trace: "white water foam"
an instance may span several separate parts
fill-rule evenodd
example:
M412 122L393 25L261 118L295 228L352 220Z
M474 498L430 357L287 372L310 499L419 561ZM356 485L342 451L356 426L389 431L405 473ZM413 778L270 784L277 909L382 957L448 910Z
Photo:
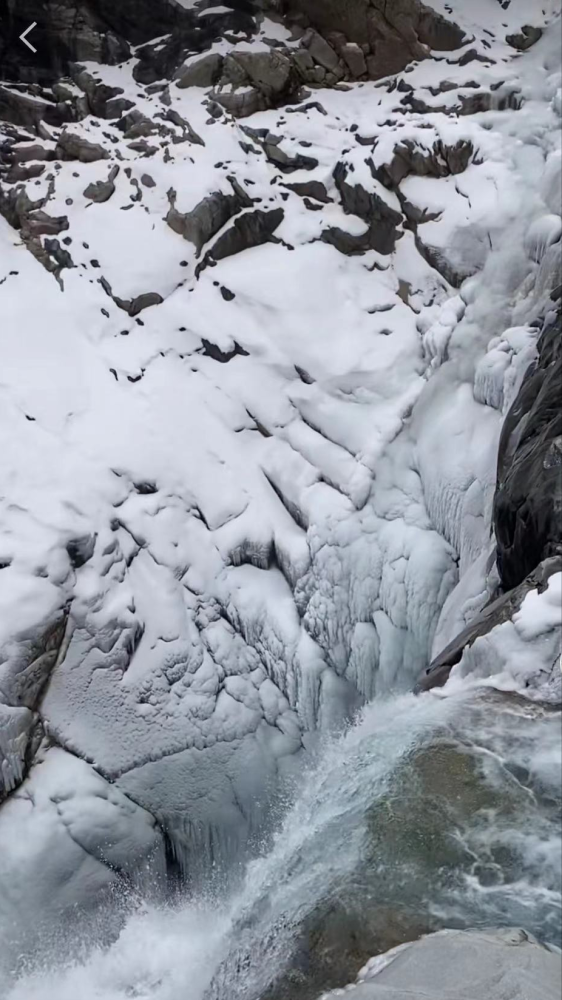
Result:
M522 920L542 905L546 932L559 921L560 832L549 816L543 821L537 798L544 797L547 815L560 778L555 743L560 719L537 708L489 702L489 696L468 690L448 698L432 693L421 696L406 695L370 705L347 733L326 743L316 764L309 770L268 851L249 864L242 887L229 899L188 902L175 908L139 907L129 918L118 939L107 948L96 947L78 960L75 941L66 940L67 960L21 975L8 994L8 1000L221 1000L257 1000L290 965L301 925L322 901L345 886L360 862L365 840L365 818L370 808L390 791L398 768L408 763L412 753L454 733L468 732L471 744L494 765L490 772L492 785L501 768L528 799L530 822L516 807L512 827L509 817L481 816L468 841L477 863L500 846L526 857L524 872L486 887L470 870L445 902L436 898L432 911L443 926ZM525 780L534 782L533 790L523 788ZM427 885L428 905L433 887Z

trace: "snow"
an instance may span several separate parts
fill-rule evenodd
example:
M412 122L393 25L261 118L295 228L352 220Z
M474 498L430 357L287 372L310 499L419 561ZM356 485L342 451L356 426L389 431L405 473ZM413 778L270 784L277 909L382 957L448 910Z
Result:
M45 211L67 217L73 267L62 270L60 286L21 243L20 235L0 218L0 306L2 310L0 416L3 486L0 501L0 677L3 766L9 788L21 786L2 812L17 844L17 829L32 827L38 870L51 841L62 858L69 835L56 817L46 773L69 784L70 767L83 770L77 782L111 783L110 810L123 851L140 854L154 838L150 815L164 826L184 871L202 870L209 857L238 856L267 814L269 789L298 768L302 750L315 732L342 726L367 698L410 687L429 661L482 607L494 591L490 516L501 421L536 350L536 325L559 265L559 75L553 57L556 26L521 58L502 39L523 14L520 2L503 12L495 0L460 5L459 22L497 31L491 65L425 60L404 77L434 107L456 101L456 91L433 98L425 88L448 78L460 87L471 73L487 87L501 79L522 91L524 106L466 116L411 112L383 82L314 92L327 113L270 110L240 124L227 116L211 125L202 90L170 88L172 105L205 143L185 142L181 128L161 117L166 108L131 78L135 59L119 67L85 65L168 131L149 135L150 157L131 150L115 125L87 118L71 131L106 148L111 158L90 164L60 162ZM347 177L400 211L400 199L372 176L406 139L424 150L470 140L475 155L464 173L440 178L409 176L399 185L403 197L440 218L419 224L419 238L468 279L455 289L419 252L412 232L404 230L394 253L345 256L319 238L329 226L362 235L366 223L343 212L332 176L338 162L355 168ZM284 217L272 241L198 269L205 257L165 223L172 188L182 214L216 191L231 195L233 175L261 209L283 209ZM41 637L57 612L69 605L68 649L51 674L40 712L56 744L25 780L23 762L34 713L7 696L8 680L20 672L27 636ZM539 681L556 642L551 597L527 598L525 614L471 647L464 664L479 673L486 658L519 689L534 657ZM284 175L263 154L244 151L246 123L282 136L283 151L314 156L318 167ZM73 886L82 863L101 889L113 879L106 867L75 844L66 863ZM101 288L102 276L122 300L157 291L164 301L132 318ZM334 202L312 212L287 184L322 181ZM88 183L106 179L113 164L120 167L114 196L95 205L82 195ZM286 29L266 20L248 48L286 40ZM125 819L129 800L138 804L144 841L131 845ZM67 546L84 536L95 540L87 564L73 567ZM33 200L49 193L48 171L26 187ZM24 790L40 779L43 798L34 813ZM88 818L96 792L87 790L75 806ZM356 134L376 137L374 148L356 145ZM220 363L208 344L236 355ZM93 840L105 830L103 817L95 815ZM533 636L530 619L549 627ZM212 51L228 51L233 42L221 40Z
M124 879L133 878L140 893L149 893L151 884L164 876L164 855L162 835L153 818L95 772L88 764L54 746L41 755L31 774L3 806L0 815L0 833L3 847L0 862L0 922L3 943L0 979L20 953L43 939L44 946L50 933L55 940L59 923L98 906L101 899Z
M562 662L560 645L562 590L562 573L555 573L549 578L547 588L541 593L531 589L513 619L496 626L489 634L480 637L465 651L458 665L452 669L450 683L454 687L462 677L469 677L472 682L485 677L490 685L504 691L515 691L530 699L558 705L562 696Z

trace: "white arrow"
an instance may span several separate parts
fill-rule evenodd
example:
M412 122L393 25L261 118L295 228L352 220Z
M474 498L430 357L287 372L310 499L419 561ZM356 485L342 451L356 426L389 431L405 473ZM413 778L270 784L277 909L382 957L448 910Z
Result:
M37 22L33 22L19 37L22 42L35 54L38 50L28 41L26 36L37 26Z

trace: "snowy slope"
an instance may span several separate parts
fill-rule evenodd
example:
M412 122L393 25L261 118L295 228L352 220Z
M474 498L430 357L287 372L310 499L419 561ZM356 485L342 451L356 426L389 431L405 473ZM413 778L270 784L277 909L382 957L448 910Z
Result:
M503 39L528 19L527 5L452 1L441 6L468 32L465 47L412 65L396 79L315 90L308 101L238 119L212 116L206 87L143 87L132 78L137 56L117 68L85 63L87 74L121 90L137 111L124 123L93 116L36 134L6 125L6 141L20 163L46 166L19 188L51 218L66 220L58 231L38 234L34 257L17 229L0 217L0 428L3 471L0 505L0 680L4 784L9 791L22 782L32 748L42 740L45 762L33 769L24 791L66 750L91 764L99 779L157 819L187 872L209 851L234 854L264 818L270 788L289 772L314 731L337 726L373 694L409 689L421 671L487 601L495 586L490 518L500 426L530 358L559 262L560 75L557 60L557 4L538 4L532 23L551 26L529 52L519 54ZM285 28L266 20L257 38L238 46L270 51L263 38L294 45ZM41 637L58 622L65 634L47 665L41 658ZM91 163L68 158L68 135L99 147ZM398 147L408 152L410 171L391 184ZM109 180L114 189L106 201L93 200L91 185ZM0 839L15 821L15 805L0 812ZM478 91L487 96L484 111L465 103ZM43 824L39 802L24 823ZM216 44L222 54L237 45L233 36Z

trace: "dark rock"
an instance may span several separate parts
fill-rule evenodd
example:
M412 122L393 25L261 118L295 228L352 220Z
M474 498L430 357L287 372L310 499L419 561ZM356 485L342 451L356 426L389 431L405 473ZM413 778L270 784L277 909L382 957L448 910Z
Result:
M489 65L490 63L490 59L479 53L477 49L469 49L462 55L457 64L463 67L474 61L479 61Z
M56 235L69 228L69 223L66 216L56 217L52 217L42 210L27 213L22 225L22 235L24 239L35 238L42 235Z
M333 72L339 68L339 59L337 53L327 41L315 31L310 29L303 36L302 43L308 50L312 58L314 63L318 64L328 70Z
M46 167L44 163L33 163L26 166L15 164L11 167L5 177L5 181L10 184L20 183L40 176L45 171Z
M369 225L368 246L386 255L394 251L398 237L397 227L402 223L402 215L387 205L385 201L374 191L368 191L360 185L354 185L348 181L349 169L343 161L336 165L334 172L334 179L342 200L342 205L346 214L356 215Z
M562 553L562 411L560 404L562 379L561 311L555 319L546 326L538 342L538 360L529 367L517 397L505 419L500 440L496 491L493 514L497 545L497 562L503 588L509 589L520 584L541 561Z
M220 260L240 253L247 249L261 245L271 240L275 231L283 221L284 215L283 209L279 208L267 211L258 209L235 218L231 227L217 239L210 251L210 256L215 260Z
M330 227L323 231L320 238L324 242L333 246L341 253L347 256L353 256L362 254L366 252L370 249L370 240L368 231L362 235L354 235L337 227Z
M324 184L319 181L312 180L305 182L286 183L283 186L294 192L301 197L313 198L315 200L326 204L331 202Z
M156 183L150 175L145 173L141 177L141 182L145 187L152 188L156 187Z
M198 255L201 251L204 245L232 218L243 209L249 207L253 204L252 200L232 177L230 181L233 189L232 195L227 195L222 192L216 192L208 196L198 203L193 210L187 213L181 213L175 208L176 194L172 189L168 194L170 209L166 217L167 224L177 233L195 245Z
M310 101L295 107L289 107L285 109L286 113L297 113L306 114L311 110L316 110L324 116L327 116L328 113L321 103L317 101Z
M114 180L119 170L117 165L110 173L109 178L105 181L91 182L83 192L85 198L97 203L103 203L109 200L116 191Z
M24 146L13 146L10 151L11 156L16 163L20 163L37 160L42 161L50 161L55 159L54 151L46 148L40 144L33 144Z
M228 302L235 300L235 294L231 290L224 286L221 286L220 289L221 294L224 300Z
M427 47L443 50L458 49L464 42L464 34L457 26L417 0L396 0L391 4L384 0L290 0L288 5L289 13L298 16L305 15L308 23L324 36L330 33L342 33L348 39L371 53L366 60L369 74L374 80L401 71L414 59L424 59L427 54Z
M150 156L155 155L158 151L158 147L150 144L144 139L139 139L128 143L128 148L145 156ZM166 157L164 157L165 161Z
M133 299L128 309L129 315L133 317L138 315L143 310L152 306L162 303L164 300L160 293L150 292L141 294Z
M64 160L77 160L84 163L94 162L101 159L109 159L109 153L100 145L89 141L84 138L64 129L59 137L56 149L57 158Z
M248 356L249 352L243 349L235 340L233 350L224 352L206 339L202 339L203 350L200 353L211 358L220 363L226 363L238 356Z
M540 28L529 25L524 25L519 33L510 34L506 36L506 42L511 46L519 51L524 51L531 47L541 38L543 33Z
M69 556L72 566L76 569L84 565L92 556L94 552L96 539L96 535L86 535L70 540L66 546L66 550Z
M289 59L279 52L274 50L267 52L235 52L230 58L236 62L250 81L264 96L272 104L287 93L291 79L291 63Z
M180 70L176 83L179 89L185 89L189 87L209 87L214 85L220 77L223 63L223 56L218 53L209 53L194 61Z
M236 118L243 118L268 109L268 104L264 94L255 87L241 90L242 91L227 91L223 92L215 90L213 93L214 101L222 106L228 112Z
M178 127L182 129L185 139L197 145L205 146L204 140L197 134L188 121L176 111L173 109L169 109L166 113L166 119Z
M75 266L72 258L69 252L63 248L58 240L45 238L43 245L47 253L55 265L55 274L59 274L65 268L72 268Z
M27 128L36 129L41 121L46 121L49 125L60 126L73 119L72 110L65 103L57 103L29 95L0 85L0 119Z
M117 117L134 105L130 100L123 98L123 88L109 86L101 81L79 64L71 64L70 69L71 77L74 83L85 93L89 112L97 117L109 119Z
M263 149L268 160L273 163L284 173L289 173L300 169L311 170L318 166L318 160L299 153L288 155L281 147L282 137L263 129L254 129L246 126L242 126L244 132Z
M348 68L351 75L354 79L359 79L367 73L367 66L364 53L358 44L353 41L342 46L341 54Z
M460 288L465 279L475 274L478 269L477 264L471 264L468 261L463 265L459 263L455 264L446 256L441 248L433 246L423 241L416 231L414 235L416 248L420 254L427 262L434 269L454 288Z
M382 165L374 171L376 176L385 186L395 189L408 175L442 177L463 172L467 167L475 153L472 143L467 140L460 140L454 145L448 146L439 140L430 148L424 149L408 140L396 144L390 163Z

